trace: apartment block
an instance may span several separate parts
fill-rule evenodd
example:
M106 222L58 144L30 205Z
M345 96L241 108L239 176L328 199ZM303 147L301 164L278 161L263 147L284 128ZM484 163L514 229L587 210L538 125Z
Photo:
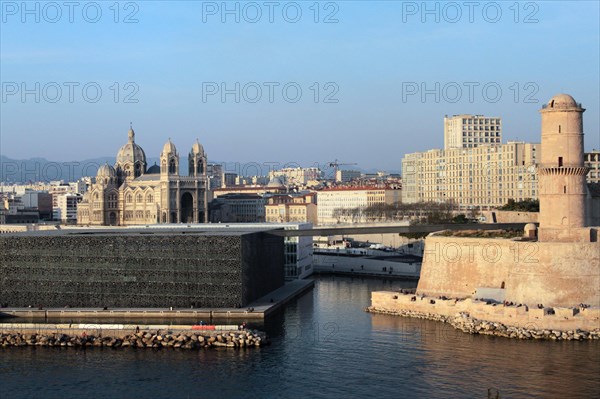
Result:
M584 163L586 167L591 168L587 175L587 183L600 183L600 151L593 150L592 152L586 153L584 155Z
M463 114L450 117L444 116L444 149L461 148L474 148L482 146L497 146L501 144L502 140L502 129L501 118L497 117L489 117L481 115L474 115Z
M267 198L265 206L265 218L266 222L278 223L297 222L308 222L313 224L317 224L317 214L316 193L307 193L305 194L286 194L272 195Z
M350 222L356 221L340 216L340 211L346 210L357 209L361 210L373 205L382 204L392 204L401 200L401 190L390 188L364 187L336 187L338 188L325 189L317 192L317 206L318 221L320 225L326 225Z
M453 201L462 208L476 208L489 209L504 205L510 198L518 201L538 198L537 164L540 157L540 145L534 143L510 142L506 144L465 148L454 148L443 150L436 149L418 153L408 154L402 159L403 179L402 203L431 202L444 202Z

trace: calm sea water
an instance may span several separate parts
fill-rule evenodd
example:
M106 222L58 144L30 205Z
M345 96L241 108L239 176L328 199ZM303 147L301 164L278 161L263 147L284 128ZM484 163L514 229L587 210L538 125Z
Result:
M271 336L272 344L261 349L188 351L184 350L118 350L93 348L87 350L29 347L0 349L0 398L279 398L488 398L488 388L499 392L501 398L600 398L600 344L596 342L526 342L483 336L473 336L458 332L441 323L365 313L362 309L368 305L371 290L406 288L415 283L329 276L317 278L315 289L287 305L286 309L262 326Z

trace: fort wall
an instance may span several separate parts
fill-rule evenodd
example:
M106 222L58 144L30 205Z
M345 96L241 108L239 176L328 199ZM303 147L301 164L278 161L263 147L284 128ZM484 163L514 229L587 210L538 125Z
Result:
M444 296L455 298L476 297L478 288L490 288L503 290L505 300L532 306L537 305L571 307L582 303L593 306L600 306L600 242L543 242L517 241L508 239L467 237L446 237L434 234L427 237L423 262L417 293L433 297Z

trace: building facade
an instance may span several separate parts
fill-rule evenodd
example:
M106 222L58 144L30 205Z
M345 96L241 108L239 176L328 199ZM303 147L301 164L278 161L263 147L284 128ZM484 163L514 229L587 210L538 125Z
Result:
M56 201L56 207L53 208L53 219L62 223L67 224L77 224L78 206L79 202L82 200L82 196L77 193L64 193L66 194L55 195Z
M316 193L307 193L298 195L286 194L271 195L266 199L265 208L265 221L273 223L300 222L317 224L317 214Z
M210 221L214 223L222 222L225 223L259 223L265 221L265 199L260 195L252 193L245 194L237 193L229 193L231 194L221 195L210 202Z
M336 187L338 188L325 189L317 192L317 205L318 223L321 225L328 225L342 223L347 223L360 222L363 220L357 220L350 215L344 212L344 210L363 210L368 207L380 204L392 204L401 200L401 190L389 188L365 187Z
M284 169L270 171L269 175L269 179L278 178L276 177L283 178L283 182L288 185L305 185L310 182L320 180L322 177L322 173L320 169L315 167L304 168L298 167L296 168L282 168Z
M354 170L338 170L336 171L335 180L337 182L344 183L348 183L354 180L360 179L362 177L362 173L360 171Z
M502 136L502 131L501 118L497 117L489 117L481 115L472 115L463 114L459 115L455 115L451 117L445 116L444 121L444 149L459 148L475 148L481 146L500 145Z
M476 208L489 209L503 205L511 198L518 201L538 198L536 166L540 157L540 144L510 142L499 146L483 146L471 148L455 148L444 150L437 149L419 153L407 154L402 161L403 178L402 183L402 203L435 202L453 202L461 208Z
M600 183L600 151L594 151L587 153L585 153L584 158L584 163L589 169L587 176L587 183Z
M169 138L160 155L160 164L147 168L145 153L141 147L135 143L135 132L130 128L128 135L128 142L119 150L114 167L107 164L100 167L96 177L96 183L92 184L79 205L77 224L88 225L130 225L164 223L191 223L206 222L208 217L207 206L208 188L206 170L206 155L201 144L197 141L193 145L188 157L188 176L179 176L179 155L175 146Z

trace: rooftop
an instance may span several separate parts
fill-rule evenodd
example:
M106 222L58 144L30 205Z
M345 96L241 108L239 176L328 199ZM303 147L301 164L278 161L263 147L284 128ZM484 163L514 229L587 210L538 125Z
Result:
M264 224L193 224L189 225L185 224L164 224L162 225L150 225L146 227L141 226L123 227L85 228L72 228L56 230L36 231L13 233L2 234L0 238L7 237L26 237L79 236L140 236L144 235L163 236L189 235L210 236L239 236L247 234L280 230L284 228L284 225Z

